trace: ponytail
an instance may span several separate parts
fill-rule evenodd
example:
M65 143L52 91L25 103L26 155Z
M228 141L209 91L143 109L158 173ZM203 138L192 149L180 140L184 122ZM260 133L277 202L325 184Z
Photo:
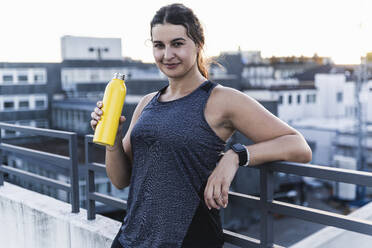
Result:
M204 57L204 56L200 50L197 55L197 64L199 71L205 78L209 79L209 74L208 70L209 68L209 64Z

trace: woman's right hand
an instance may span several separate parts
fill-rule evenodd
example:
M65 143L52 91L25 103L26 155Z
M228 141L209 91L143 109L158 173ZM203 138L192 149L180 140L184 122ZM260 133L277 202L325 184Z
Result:
M95 131L96 127L98 123L101 118L102 113L103 113L101 109L103 105L103 102L101 101L97 101L96 106L97 106L91 114L91 118L90 124L93 130ZM120 116L119 123L119 125L118 130L122 130L122 126L126 119L124 116Z

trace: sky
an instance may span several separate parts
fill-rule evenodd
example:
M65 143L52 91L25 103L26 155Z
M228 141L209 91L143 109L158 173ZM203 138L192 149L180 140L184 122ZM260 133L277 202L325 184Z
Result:
M320 56L331 57L336 64L360 64L360 56L372 50L372 1L368 0L227 0L185 0L180 2L191 8L199 18L205 30L206 43L205 50L207 56L215 56L225 51L237 51L239 47L244 51L261 51L262 57L281 56L313 56L315 52ZM65 35L92 37L103 37L122 38L122 55L147 62L153 62L149 24L156 11L161 7L176 1L158 0L88 0L0 0L0 62L61 62L60 38Z

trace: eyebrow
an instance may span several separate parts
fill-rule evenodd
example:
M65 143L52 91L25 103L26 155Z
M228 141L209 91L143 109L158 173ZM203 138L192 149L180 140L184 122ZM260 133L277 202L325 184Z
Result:
M187 40L181 37L180 38L176 38L171 41L172 42L181 41L179 40L185 41ZM152 42L154 43L162 43L162 41L155 40L155 41Z

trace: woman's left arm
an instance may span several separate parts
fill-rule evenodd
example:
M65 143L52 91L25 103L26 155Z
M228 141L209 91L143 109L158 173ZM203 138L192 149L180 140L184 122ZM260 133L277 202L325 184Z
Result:
M253 141L253 145L246 146L249 152L249 165L258 165L266 162L283 160L288 161L306 163L311 161L312 153L310 148L302 135L297 131L271 113L255 100L247 95L237 90L228 87L218 88L219 92L216 95L217 99L223 99L224 102L222 111L224 111L231 126ZM208 208L214 207L215 208L226 207L228 200L228 190L238 168L238 155L230 149L224 155L210 176L204 193L204 197Z

